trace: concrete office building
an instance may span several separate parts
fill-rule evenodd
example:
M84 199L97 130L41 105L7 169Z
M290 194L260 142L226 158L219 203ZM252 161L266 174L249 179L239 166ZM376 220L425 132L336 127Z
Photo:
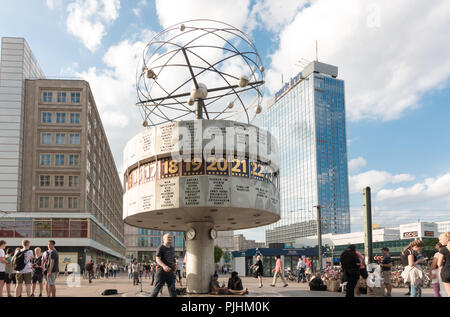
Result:
M89 84L82 80L49 80L44 78L42 72L22 79L23 94L20 101L23 106L20 112L21 121L19 126L21 142L16 145L21 154L17 160L17 175L20 186L17 194L17 205L9 204L7 212L0 216L0 236L12 246L17 245L25 238L31 240L33 246L45 247L49 239L55 240L57 248L62 256L61 267L70 262L78 263L83 267L85 262L92 258L95 262L104 261L115 261L124 262L125 254L122 214L122 186ZM0 103L8 105L8 101L0 95ZM20 39L25 48L29 48L24 39ZM9 43L10 39L3 39L1 43ZM0 108L2 114L6 112Z
M247 240L244 236L243 234L233 235L234 249L234 251L239 251L251 249L256 248L265 248L266 244L263 242L257 242L254 240Z
M345 112L344 81L338 78L338 67L314 61L282 88L270 103L263 115L263 127L277 137L279 146L280 170L281 220L266 228L266 243L293 243L297 238L310 236L316 234L316 206L320 205L322 214L322 233L342 234L350 232L349 189L348 180Z
M167 232L163 231L139 228L125 224L124 231L124 236L126 248L126 259L128 263L135 258L140 262L144 262L156 259L156 250L162 243L162 236ZM217 245L222 248L223 251L233 251L233 231L220 231L214 242ZM169 232L173 236L172 245L174 246L177 256L184 257L185 251L185 241L183 232Z

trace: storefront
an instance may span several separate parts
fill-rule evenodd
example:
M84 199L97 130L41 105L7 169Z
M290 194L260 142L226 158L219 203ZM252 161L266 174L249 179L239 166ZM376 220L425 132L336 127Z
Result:
M245 251L236 251L232 252L233 264L233 271L237 271L240 275L251 276L252 274L250 267L252 264L256 262L256 256L261 254L263 265L263 277L268 277L273 276L272 269L274 269L276 261L274 256L280 256L285 270L290 269L296 274L296 267L299 257L311 258L314 264L317 260L318 256L317 257L318 252L317 248L290 249L268 248L257 248L255 249L249 249Z

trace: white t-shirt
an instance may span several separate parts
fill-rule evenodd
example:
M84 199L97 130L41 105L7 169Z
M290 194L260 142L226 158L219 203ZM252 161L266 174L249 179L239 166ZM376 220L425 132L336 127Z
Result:
M6 268L6 264L2 262L0 262L0 272L5 272ZM1 257L5 258L5 253L3 249L0 249L0 259Z
M439 278L440 270L441 269L437 268L431 271L433 277L434 274L436 277L437 278L432 278L432 284L436 284L439 283ZM434 255L434 258L438 258L440 253L438 252L437 251Z
M33 251L28 249L29 250L23 249L20 251L26 251L25 256L25 265L24 269L19 272L20 273L30 273L34 270L32 270L32 265L31 260L33 257Z

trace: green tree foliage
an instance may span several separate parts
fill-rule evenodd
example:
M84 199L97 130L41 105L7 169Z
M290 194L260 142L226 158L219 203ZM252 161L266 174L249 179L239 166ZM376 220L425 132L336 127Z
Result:
M223 251L219 246L215 246L214 249L214 259L215 263L219 263L221 258L222 258L223 252Z
M231 253L229 251L225 251L223 255L224 261L226 263L230 263L231 259Z

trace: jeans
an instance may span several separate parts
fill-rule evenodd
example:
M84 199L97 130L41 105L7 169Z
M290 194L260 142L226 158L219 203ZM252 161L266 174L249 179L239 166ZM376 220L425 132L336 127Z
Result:
M300 280L303 282L307 281L306 280L305 273L305 269L301 268L298 271L297 280L299 284Z
M153 271L151 271L151 275L152 279L151 284L152 286L154 284L155 274L155 272Z
M440 284L438 283L434 283L433 285L434 293L434 297L441 297L440 290Z
M410 297L421 297L422 293L421 285L415 286L412 284L411 285Z
M117 270L113 270L113 277L116 278L117 272Z
M170 296L171 297L176 297L175 284L175 276L172 271L168 272L162 271L163 270L156 272L156 282L155 287L151 295L153 297L157 297L162 288L163 288L164 284L167 284Z
M354 297L354 290L360 276L358 271L358 273L347 273L346 271L345 276L347 282L346 289L346 297Z

